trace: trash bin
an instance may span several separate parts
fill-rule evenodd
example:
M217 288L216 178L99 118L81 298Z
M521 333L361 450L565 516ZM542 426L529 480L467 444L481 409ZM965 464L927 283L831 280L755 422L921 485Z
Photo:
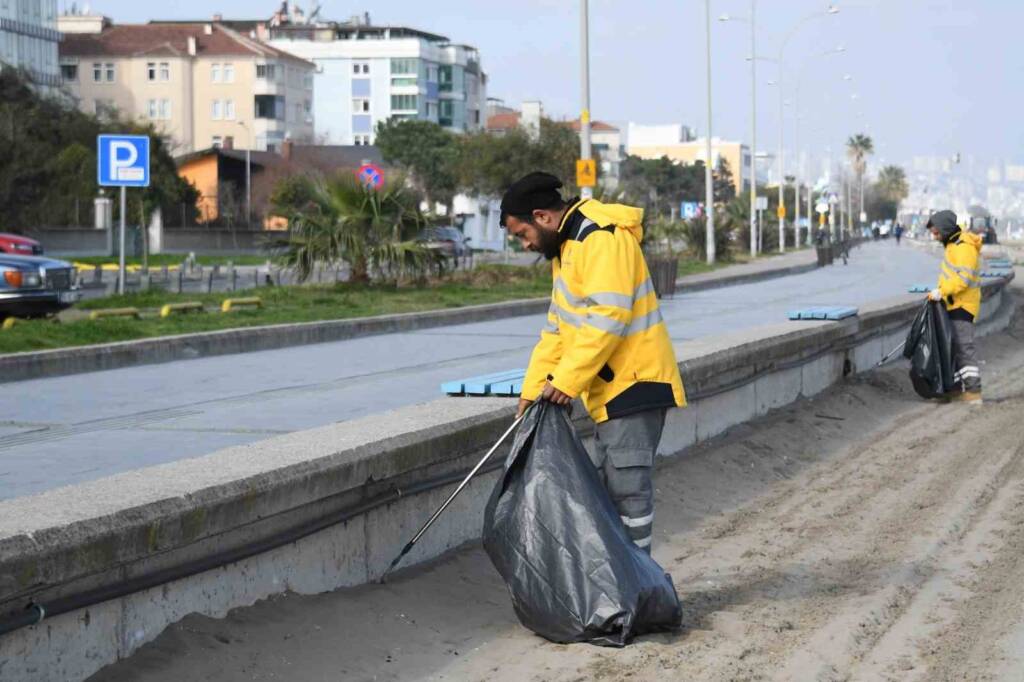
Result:
M678 257L672 256L654 256L647 259L648 266L657 297L673 296L675 292L678 269Z

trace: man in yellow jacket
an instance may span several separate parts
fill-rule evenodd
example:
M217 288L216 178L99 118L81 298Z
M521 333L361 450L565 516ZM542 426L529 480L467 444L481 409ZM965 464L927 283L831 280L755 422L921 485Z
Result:
M528 249L542 254L552 262L553 290L547 321L531 357L519 404L520 415L533 400L544 399L563 406L579 397L596 423L595 451L590 455L635 545L651 552L654 504L651 473L667 409L687 405L674 352L641 248L643 210L633 207L603 203L590 199L564 201L558 190L563 184L551 174L534 172L513 183L501 201L501 224Z
M954 401L975 404L982 404L981 377L976 355L974 324L980 311L981 295L981 283L979 265L982 238L968 231L962 231L957 224L956 214L947 209L933 214L926 224L934 239L944 244L945 251L937 288L928 293L930 300L943 301L952 323L952 346L954 366L954 377L961 384L963 391L950 396Z

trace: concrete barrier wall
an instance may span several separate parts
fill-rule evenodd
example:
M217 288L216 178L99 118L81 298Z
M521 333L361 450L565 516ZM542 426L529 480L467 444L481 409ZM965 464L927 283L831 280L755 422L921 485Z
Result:
M515 400L450 398L217 452L208 456L145 469L29 497L0 502L0 617L22 612L30 600L45 606L88 590L109 587L330 517L345 520L278 548L188 577L47 619L0 637L0 680L78 680L155 638L167 625L194 611L220 617L230 610L285 591L315 593L376 580L396 553L454 486L423 484L457 477L482 455L512 420ZM660 451L671 455L771 409L820 392L850 373L868 370L901 341L921 298L905 296L861 308L859 317L837 322L786 323L682 344L676 348L691 404L688 409L671 411ZM407 557L405 565L420 563L479 536L484 504L497 474L493 471L478 478ZM984 331L996 330L1008 322L1013 303L998 283L986 286Z
M112 244L112 236L110 231L104 229L84 228L38 228L28 232L27 236L37 240L42 244L46 254L56 257L77 256L102 256L111 254Z

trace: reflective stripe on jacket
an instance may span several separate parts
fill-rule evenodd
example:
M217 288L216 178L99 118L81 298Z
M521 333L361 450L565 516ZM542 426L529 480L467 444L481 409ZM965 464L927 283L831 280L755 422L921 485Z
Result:
M946 243L945 254L938 282L938 287L948 311L963 309L976 318L980 312L981 292L981 279L979 269L979 258L982 242L982 237L969 232L963 232Z
M547 323L534 350L523 386L522 398L535 400L547 381L570 397L581 397L595 423L650 409L686 406L685 394L674 352L640 246L643 209L584 200L575 202L568 210L559 229L560 256L552 261L553 288Z

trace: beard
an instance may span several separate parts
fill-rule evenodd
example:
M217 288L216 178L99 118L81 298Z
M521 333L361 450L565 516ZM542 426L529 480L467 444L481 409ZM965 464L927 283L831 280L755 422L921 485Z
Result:
M560 255L560 242L558 232L541 229L537 229L538 237L540 241L538 250L548 261L552 260Z

